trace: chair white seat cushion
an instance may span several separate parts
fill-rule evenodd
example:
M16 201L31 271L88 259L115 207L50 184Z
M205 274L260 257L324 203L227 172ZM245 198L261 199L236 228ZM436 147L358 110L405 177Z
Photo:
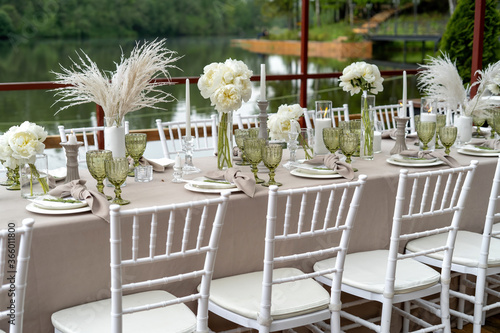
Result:
M497 224L494 224L492 228L492 232L500 232L500 223L495 223ZM500 235L494 235L494 237L499 238L500 238Z
M210 295L210 301L228 310L250 319L256 319L259 312L262 286L263 271L249 273L212 280ZM318 311L328 307L330 300L329 294L319 283L312 279L307 279L298 281L272 285L272 296L271 317L276 320ZM280 268L273 271L273 279L294 276L302 273L300 270L293 268Z
M177 304L152 310L123 315L123 332L129 333L146 332L150 333L159 332L175 332L184 333L196 331L196 317L190 309L184 304ZM111 333L111 321L110 317L111 305L111 299L106 299L98 301L84 304L56 312L52 316L52 323L55 328L65 333ZM123 308L132 307L174 299L173 295L165 291L151 291L129 295L123 297Z
M389 252L388 250L375 250L348 254L345 259L342 283L357 288L375 293L382 294L384 290L385 282L387 261ZM440 281L440 273L428 266L412 259L405 259L398 261L396 268L396 276L394 290L395 294L401 294L424 289L434 285ZM317 262L314 266L315 271L323 270L330 267L334 267L335 263L335 257Z
M471 267L478 267L479 263L479 255L481 251L482 234L463 230L459 230L457 234L452 260L453 263ZM412 252L420 251L428 248L435 247L439 244L446 245L447 234L439 234L420 238L409 242L406 244L406 249ZM488 266L491 267L500 266L500 239L491 238L488 262ZM427 256L435 259L442 260L443 258L443 251L429 254Z

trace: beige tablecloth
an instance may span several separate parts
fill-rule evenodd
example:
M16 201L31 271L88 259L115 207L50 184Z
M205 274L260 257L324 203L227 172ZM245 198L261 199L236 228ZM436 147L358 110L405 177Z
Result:
M71 215L44 215L27 212L25 207L29 202L20 198L20 194L0 188L0 205L4 217L0 221L0 227L4 228L10 221L19 224L24 217L34 217L35 223L26 297L24 332L45 333L53 332L50 317L52 313L63 308L108 297L110 282L109 255L109 224L88 212ZM253 199L240 192L232 194L221 239L214 276L219 277L262 269L263 246L267 200L267 188L258 185ZM388 153L375 154L374 161L355 159L353 166L359 170L356 174L367 174L368 178L350 242L350 252L388 247L395 195L400 167L386 163ZM135 183L133 178L128 178L127 185L123 188L122 197L132 201L125 209L165 204L211 197L215 194L194 193L184 189L184 184L171 183L173 170L169 168L163 173L155 173L152 183ZM472 158L480 161L466 207L462 227L467 230L481 231L494 170L497 161L495 157L475 157L458 154L453 150L452 155L463 165L468 165ZM293 176L281 166L276 172L276 180L284 184L282 188L292 188L346 181L343 179L310 179ZM214 157L194 158L194 164L204 171L215 170L216 161ZM86 170L80 170L80 175L88 181L87 185L91 188L96 184ZM383 151L388 152L395 143L391 140L383 140ZM189 290L196 287L185 282L177 288ZM412 171L428 170L428 168L408 168ZM105 192L112 195L112 188L106 187ZM6 330L6 323L1 323L0 328ZM288 153L284 152L284 163L288 157ZM267 179L267 175L260 173L261 178ZM434 168L448 168L445 166L435 166ZM249 167L240 167L247 172ZM191 179L200 175L191 175ZM214 329L218 330L216 322Z

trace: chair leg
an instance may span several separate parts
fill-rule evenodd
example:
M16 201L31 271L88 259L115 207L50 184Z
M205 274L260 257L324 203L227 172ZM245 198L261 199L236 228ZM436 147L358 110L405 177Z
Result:
M459 292L463 294L467 293L466 292L466 286L465 281L466 275L460 275L459 278ZM461 298L458 298L458 306L457 311L464 313L465 309L465 300ZM457 317L457 328L459 329L463 329L463 321L464 321L461 317Z
M392 303L392 298L390 299L388 298L384 298L384 300L382 304L382 310L380 326L380 332L383 333L390 333L390 328L392 313L393 304Z
M450 302L449 291L450 287L449 282L447 283L443 282L442 285L441 295L440 300L440 312L442 324L444 324L444 330L442 330L446 333L450 333L451 331L450 308Z
M403 320L403 324L402 329L403 333L407 333L409 332L409 328L410 322L408 318L404 317ZM411 309L411 303L409 302L404 302L403 305L403 311L407 313L410 313Z
M486 274L484 270L480 270L476 279L475 302L474 306L473 333L481 333L481 328L484 323L485 314L483 310L484 305L486 304L485 301L487 297L487 293L485 292L487 284L486 279Z

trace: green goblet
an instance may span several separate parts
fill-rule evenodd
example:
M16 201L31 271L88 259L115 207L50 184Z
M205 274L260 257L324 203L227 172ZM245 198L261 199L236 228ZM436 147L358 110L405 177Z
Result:
M496 133L500 134L500 109L497 109L492 112L493 114L493 121L494 129Z
M450 148L454 143L457 137L457 127L450 125L448 126L444 126L440 128L439 136L443 145L444 145L445 149L445 154L449 154L450 152Z
M440 137L439 138L440 129L446 125L446 115L442 114L437 114L436 117L436 144L435 148L438 149L445 148L439 145L439 141Z
M260 130L258 127L256 127L248 129L249 134L249 138L258 138L258 137Z
M359 145L359 136L356 132L348 130L343 129L340 138L340 148L345 156L346 156L346 161L347 163L351 163L352 161L351 157L356 151Z
M483 136L481 132L481 126L483 126L486 120L486 119L484 116L480 115L473 115L473 122L476 127L476 131L474 134L475 137L479 137Z
M487 118L487 122L491 130L490 131L490 139L494 139L495 137L496 129L495 131L494 118L494 110L490 110L489 115Z
M355 119L349 121L341 122L341 128L349 131L358 135L358 146L353 156L360 156L360 145L361 129L361 120L359 119Z
M113 158L105 160L105 166L106 176L108 180L115 188L115 197L111 203L115 203L121 205L125 205L130 203L130 201L121 198L121 189L120 187L125 181L129 171L128 168L129 164L127 158Z
M139 165L139 160L143 155L146 148L147 140L147 135L144 133L130 133L125 135L125 144L127 153L134 161L134 168ZM132 169L128 174L128 176L134 177L134 170Z
M106 177L105 164L105 160L112 159L112 152L109 150L89 150L86 154L86 161L88 169L91 175L97 182L97 188L98 192L106 196L107 199L110 200L113 198L104 194L103 189L104 188L103 181Z
M334 153L340 148L340 137L342 132L341 128L335 127L337 128L324 128L323 131L323 140L327 149L333 154Z
M245 166L250 164L247 160L244 148L244 140L250 137L250 134L248 129L235 129L234 134L236 143L241 152L242 161L235 163L238 165Z
M249 138L244 140L244 147L247 158L251 165L251 170L254 175L255 180L257 184L264 183L264 180L259 178L257 175L258 169L257 165L262 161L262 146L265 145L265 139L259 138Z
M417 133L419 138L423 145L423 150L427 150L428 148L428 144L432 139L434 136L436 132L436 122L422 121L420 121Z
M278 166L281 161L282 157L282 153L283 147L279 144L268 144L262 146L262 160L264 164L269 170L269 180L261 185L268 187L268 186L273 185L282 186L282 183L276 182L274 178L275 176L275 170Z

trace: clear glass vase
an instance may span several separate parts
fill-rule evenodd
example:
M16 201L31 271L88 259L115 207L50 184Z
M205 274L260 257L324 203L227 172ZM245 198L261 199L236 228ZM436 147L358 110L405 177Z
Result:
M48 174L48 163L46 154L37 154L35 163L27 163L20 166L20 174L21 196L24 198L31 199L48 193L49 189Z
M111 150L114 158L121 157L126 157L125 138L125 131L124 122L123 118L115 117L105 117L104 142L105 150Z
M224 113L219 113L219 119L217 147L217 166L219 170L224 170L232 167L233 143L233 131L232 112L226 112Z
M360 156L364 159L369 160L373 160L374 156L374 151L373 146L374 136L375 112L373 108L375 105L375 95L368 95L367 91L363 91L361 98L361 125Z

